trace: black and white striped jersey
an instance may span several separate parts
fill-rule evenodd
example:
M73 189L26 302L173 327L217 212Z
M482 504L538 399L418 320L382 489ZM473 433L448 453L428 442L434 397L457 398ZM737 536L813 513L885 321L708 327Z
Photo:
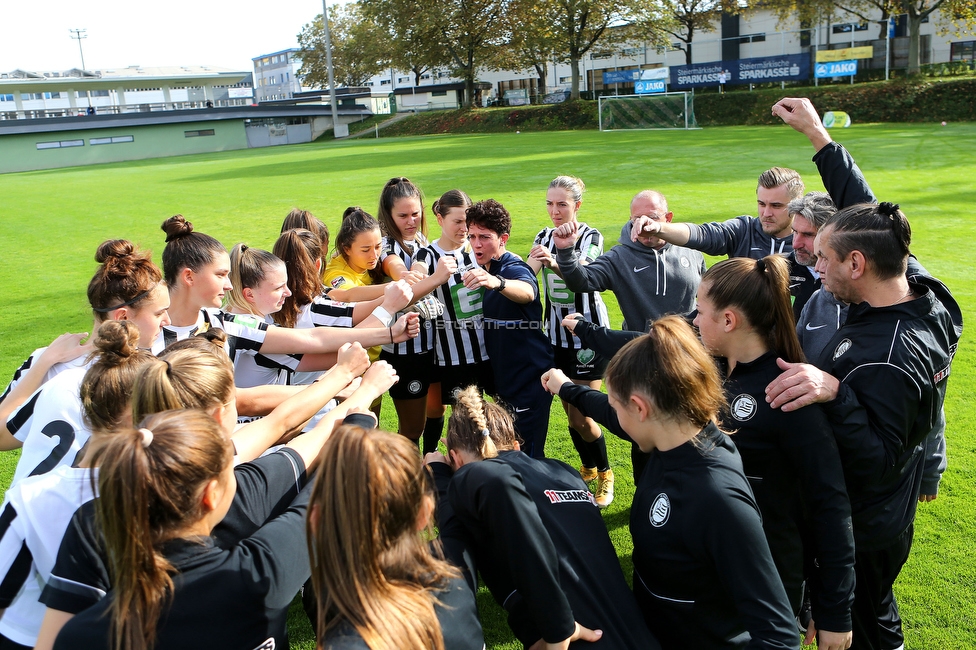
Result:
M164 326L161 333L165 348L177 341L214 328L222 329L228 337L224 347L235 366L235 385L242 387L251 387L270 384L287 384L288 373L297 369L303 355L260 354L259 350L263 345L270 323L268 319L248 314L234 314L215 308L201 309L196 325L186 327Z
M66 528L76 510L84 503L92 499L92 470L62 465L44 474L28 477L11 487L0 512L0 590L0 608L6 608L0 623L0 634L20 645L31 647L35 645L47 607L38 601L42 590L49 580Z
M0 397L0 404L4 401L13 388L20 382L22 378L33 366L35 362L47 348L46 346L34 351L15 372L11 380ZM89 366L85 355L81 355L75 359L69 361L54 364L46 373L42 381L42 385L50 380L63 371L72 368Z
M560 324L562 319L570 313L579 313L587 320L605 327L610 325L607 311L599 292L576 293L570 290L563 279L553 271L544 267L542 271L542 279L546 300L546 318L548 335L553 346L562 348L581 349L581 340ZM603 236L598 230L580 222L575 248L581 263L590 263L603 254ZM556 250L552 236L554 228L549 227L539 232L532 245L541 245L549 249L555 258Z
M426 265L429 274L433 273L441 256L450 255L456 257L458 270L448 281L435 289L432 295L445 305L444 313L433 322L436 335L435 345L437 366L456 366L487 361L488 356L484 341L484 327L483 308L484 288L467 289L461 279L464 272L479 267L467 246L447 252L434 242L417 252L416 261Z
M11 434L24 443L11 486L26 477L45 473L61 465L71 465L77 454L90 437L90 432L82 419L82 409L79 390L87 370L87 365L65 370L43 385L8 417L7 427Z
M433 321L421 318L420 325L420 332L417 337L401 343L383 345L383 350L390 354L396 355L417 354L429 352L434 349L434 335L435 325ZM382 243L382 252L380 258L381 265L391 254L399 257L409 271L416 260L417 253L429 244L426 240L418 231L417 238L413 243L413 254L409 253L392 237L384 237ZM401 315L397 314L397 318Z
M301 307L295 324L295 328L328 327L339 327L350 328L354 326L353 316L355 305L352 303L348 303L331 300L325 294L315 297L312 302ZM312 383L322 375L322 371L312 371L310 372L292 372L289 378L289 383L296 385L306 385Z

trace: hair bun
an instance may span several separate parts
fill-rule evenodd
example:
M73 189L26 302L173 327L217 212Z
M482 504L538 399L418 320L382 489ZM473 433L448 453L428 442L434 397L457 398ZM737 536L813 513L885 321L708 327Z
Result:
M132 254L135 249L134 245L129 241L124 239L118 239L114 240L107 240L100 245L96 251L95 256L96 263L104 264L115 258L123 258Z
M102 355L103 359L111 355L116 357L120 360L130 357L138 351L138 345L140 334L138 327L131 321L107 320L98 328L93 339L93 345Z
M182 214L177 214L163 222L161 228L167 235L165 242L168 243L175 239L189 235L193 232L193 227L191 222L186 221Z
M877 209L879 213L890 218L895 217L900 209L900 205L887 202L883 202L879 204Z

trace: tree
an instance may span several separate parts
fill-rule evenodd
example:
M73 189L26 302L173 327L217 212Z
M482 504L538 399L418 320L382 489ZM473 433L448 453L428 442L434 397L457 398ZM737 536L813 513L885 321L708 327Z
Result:
M976 27L976 4L971 0L891 0L895 13L906 13L908 18L909 44L909 57L908 74L917 74L920 69L920 27L923 20L940 8L940 32L945 33L952 29L952 25L956 26L957 33L965 28L971 31Z
M509 25L507 32L511 35L511 39L500 54L498 65L505 68L517 70L534 69L537 75L539 92L545 94L547 87L547 70L549 62L557 58L558 40L547 4L530 0L517 0L506 14Z
M729 0L634 0L631 6L634 16L635 25L639 33L643 34L646 40L660 42L663 37L675 37L678 41L677 48L685 53L686 64L691 65L693 58L693 40L696 33L706 33L715 31L723 12L738 13L740 9L737 3Z
M609 30L612 24L624 24L624 0L544 0L547 7L561 58L569 61L571 70L571 99L579 99L580 60L601 38L605 42L614 37L623 35L621 30Z
M433 46L440 47L454 74L462 78L465 84L464 106L471 106L474 96L474 86L478 69L494 66L502 44L509 35L503 30L504 24L503 18L511 0L443 0L437 3L420 0L361 0L367 12L380 24L388 28L394 41L409 37L408 29L417 31L414 41L425 39Z
M396 69L410 71L414 77L414 85L419 86L422 74L435 68L449 65L450 61L436 33L436 24L430 12L437 8L433 3L422 5L415 2L402 2L382 0L363 0L363 13L382 28L382 37L388 44L391 66Z
M330 9L330 34L333 51L333 65L336 84L342 86L361 86L370 78L384 69L391 58L389 43L380 26L365 15L360 2L334 6ZM302 62L300 73L307 85L328 88L328 81L322 17L320 13L313 22L305 25L298 37Z

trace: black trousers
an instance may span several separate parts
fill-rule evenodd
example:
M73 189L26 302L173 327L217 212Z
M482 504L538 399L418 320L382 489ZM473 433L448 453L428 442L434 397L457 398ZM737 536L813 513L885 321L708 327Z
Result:
M853 639L851 650L892 650L903 645L904 640L899 612L892 590L893 584L909 555L913 538L913 524L888 546L879 550L855 551L855 596L852 609Z

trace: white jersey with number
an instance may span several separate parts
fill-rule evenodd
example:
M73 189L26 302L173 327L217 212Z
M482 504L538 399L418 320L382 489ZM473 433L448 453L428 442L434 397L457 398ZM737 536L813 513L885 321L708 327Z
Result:
M35 350L15 372L10 382L0 397L0 404L4 401L13 388L18 385L23 377L36 362L36 361L47 348L46 346ZM86 355L82 355L72 360L55 364L46 372L42 381L42 385L65 370L72 368L83 367L87 367Z
M445 305L444 313L434 321L436 360L438 366L456 366L489 360L484 340L484 325L483 310L484 288L469 289L464 286L462 277L465 272L479 267L467 246L447 252L434 242L417 252L416 261L425 265L429 275L433 273L441 256L453 255L457 262L457 270L448 281L435 289L431 294Z
M11 486L26 477L45 473L61 465L71 465L77 454L90 437L90 432L83 422L81 402L79 392L82 381L87 371L86 366L63 371L40 388L8 418L8 430L19 440L24 443Z
M16 643L30 647L35 645L47 607L37 600L51 575L64 534L73 515L80 506L93 498L92 481L92 470L62 465L45 474L25 478L10 489L0 512L0 588L0 607L6 608L0 621L0 634Z
M542 281L546 298L546 320L549 337L553 346L571 349L581 349L581 341L561 324L562 319L570 313L580 313L586 320L609 328L609 317L599 292L576 293L570 290L560 276L548 268L542 268ZM583 223L578 223L578 237L575 247L580 262L584 264L592 262L603 253L603 236L598 230ZM538 233L533 245L541 245L550 250L555 258L556 249L553 239L553 228L546 228Z

